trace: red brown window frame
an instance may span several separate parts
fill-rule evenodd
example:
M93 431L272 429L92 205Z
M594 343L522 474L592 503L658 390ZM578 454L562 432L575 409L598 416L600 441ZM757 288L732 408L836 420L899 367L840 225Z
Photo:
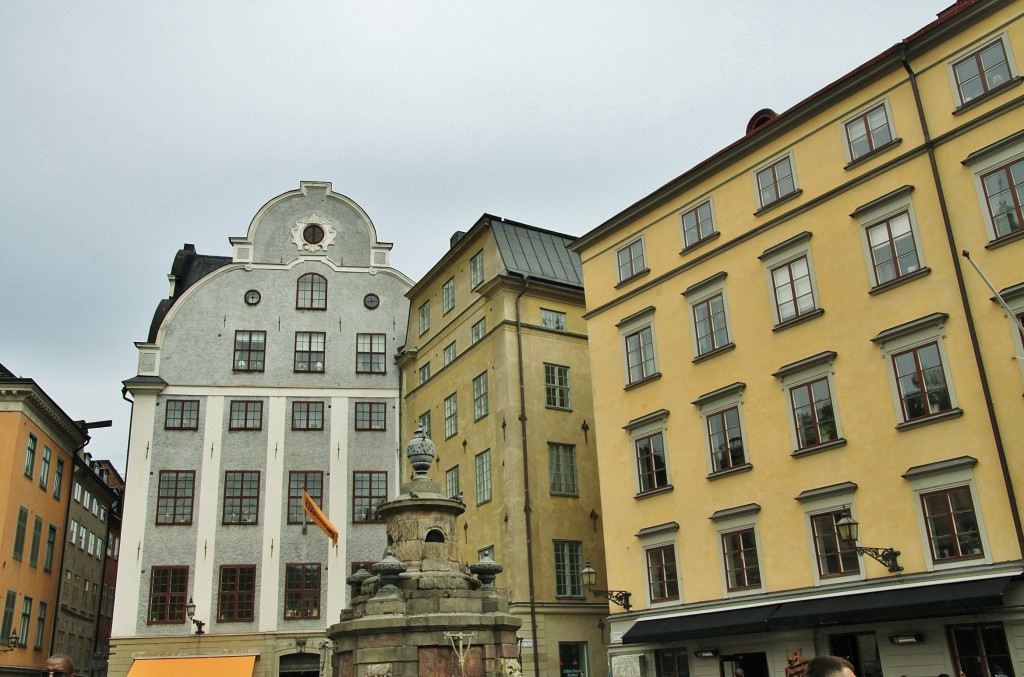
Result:
M647 270L646 255L642 239L637 239L632 242L622 247L616 251L616 259L619 281L623 282L637 276ZM625 254L625 260L623 260L623 254Z
M983 97L990 92L998 89L1010 83L1012 79L1009 64L1009 57L1005 45L1000 38L984 45L953 64L952 69L957 88L958 99L962 105ZM1002 59L1000 63L1005 65L1008 77L1004 81L990 85L981 57L981 53L998 44L1002 52ZM969 99L964 97L963 86L957 68L968 61L973 61L977 71L979 80L982 86L982 91Z
M712 457L712 464L713 472L720 472L748 464L746 450L743 439L742 423L738 406L733 406L722 410L706 415L706 428L708 442ZM716 460L715 454L716 450L715 441L716 435L722 435L724 444L721 467ZM741 458L738 462L733 459L733 447L731 443L734 438L732 434L733 430L739 439L739 451ZM720 430L716 433L712 427L716 421L720 426ZM729 420L734 417L734 425L729 426Z
M326 336L326 332L304 331L296 331L294 341L293 373L325 373ZM318 340L321 350L313 350ZM304 342L300 349L300 341Z
M999 620L979 623L959 623L945 626L952 664L956 673L973 677L994 677L999 674L991 668L997 666L1002 669L1001 677L1010 677L1014 676L1012 650L1007 639L1003 623ZM958 650L959 643L955 633L966 631L972 633L979 654L961 654ZM976 661L975 665L981 668L980 673L972 670L972 666L964 664L963 658L969 658ZM996 636L1002 639L1001 646L995 647L987 643L985 639L991 639ZM1006 653L993 653L992 649L1003 649ZM993 635L994 630L998 630L998 635Z
M893 138L888 111L883 102L847 121L844 125L844 130L851 161L866 157L891 143ZM877 146L874 141L873 130L870 125L869 117L878 110L882 111L885 122L885 126L889 131L889 140ZM858 155L854 149L853 144L854 140L851 136L851 125L859 121L862 122L865 130L865 139L868 145L867 150ZM882 126L874 128L878 130Z
M667 462L663 433L659 431L633 439L639 484L639 493L646 493L658 490L668 485ZM647 442L648 452L641 452L641 446L642 442ZM654 461L660 457L661 461L660 468ZM646 461L647 470L642 470ZM654 439L660 440L656 446ZM660 454L656 449L660 449Z
M355 431L386 431L386 427L387 411L385 402L379 402L375 401L371 402L357 401L355 405L354 415ZM374 425L377 418L376 413L379 413L380 426Z
M679 648L677 649L660 649L655 651L656 677L689 677L690 673L688 660L688 656L686 648Z
M292 402L291 430L318 431L324 429L324 416L325 414L323 401L314 401L298 400ZM314 409L319 411L318 420L318 424L314 425L310 423L312 419L311 413ZM304 418L305 416L306 426L297 425L297 421L302 420L299 411L303 407L305 407Z
M986 207L992 222L994 239L998 240L1020 232L1024 226L1024 206L1021 201L1019 192L1015 183L1012 170L1017 166L1024 167L1024 159L1018 159L985 174L980 179L985 197ZM1017 227L1009 229L1007 233L999 234L996 222L996 215L992 211L992 196L989 192L988 178L1001 174L1007 184L1007 188L999 192L1007 194L1011 201L1011 209L999 215L1011 215L1007 218L1015 218Z
M377 511L377 506L387 500L388 484L388 475L386 471L358 470L353 472L352 507L352 523L379 523L385 520ZM368 509L369 519L360 519L361 515ZM378 484L383 478L383 488Z
M236 330L235 334L232 367L234 372L263 372L265 368L266 346L266 330ZM258 335L262 340L262 348L253 348L253 338ZM259 366L254 368L253 364L257 357Z
M848 544L839 538L835 525L836 520L842 515L846 514L846 510L836 510L831 512L819 513L811 516L811 529L818 571L821 578L829 578L860 573L859 558L852 544ZM840 570L833 572L827 572L823 570L822 565L823 557L817 524L821 519L832 529L829 533L820 534L820 538L827 538L829 543L835 547L834 553L825 553L836 555ZM845 568L843 560L843 553L848 554L853 553L854 568Z
M760 207L764 208L797 191L795 173L791 157L787 155L766 166L755 172L755 179ZM789 169L788 177L792 183L792 189L783 194L780 183L788 176L780 176L778 169L785 163ZM774 194L772 199L766 201L764 193L768 186L772 187ZM760 178L767 174L770 178L770 183L763 185Z
M160 470L158 478L158 494L156 510L156 525L162 525L188 526L193 523L195 491L195 470ZM187 499L187 520L178 520L179 510L181 515L186 515L182 509L185 503L178 503ZM184 487L183 478L189 478L190 489L186 494L179 493ZM165 486L164 477L170 478L173 474L173 483ZM169 512L171 516L170 521L162 518ZM165 493L165 488L173 491L173 493ZM169 502L170 511L166 508Z
M255 616L256 565L243 565L233 564L220 566L218 580L218 599L217 622L253 622Z
M328 284L326 278L316 273L306 273L298 278L296 284L296 309L305 310L316 310L325 311L327 307L327 298Z
M262 430L262 424L263 402L259 400L231 400L229 406L229 430L234 431L257 431ZM254 427L249 424L249 416L250 410L255 411L259 413L259 425ZM239 426L235 424L235 416L234 416L236 405L241 405L242 420L243 424Z
M188 587L189 566L151 566L151 576L147 617L147 624L151 625L162 624L181 624L186 622L187 615L185 611ZM163 607L162 613L156 609L157 603ZM154 612L159 614L160 618L154 620ZM156 591L159 584L161 591Z
M674 545L668 544L646 548L646 555L650 598L651 602L660 602L679 599L677 575L677 568Z
M198 430L199 400L169 399L165 403L165 429L172 430ZM195 408L190 417L186 417L187 409ZM172 416L172 409L178 410ZM185 422L190 419L192 421L190 425Z
M386 355L386 334L380 333L358 333L356 337L356 373L382 374L386 373L385 359ZM360 340L365 340L367 336L369 341L369 350L361 350ZM380 350L374 350L375 344L379 339L380 345ZM368 368L363 368L364 361Z
M730 343L730 333L723 292L718 292L707 298L692 304L691 309L693 318L695 341L698 356L709 354L726 346ZM710 346L705 349L701 343L702 339L710 339ZM704 309L706 315L702 320L698 316L698 309ZM716 319L721 319L723 327L716 329ZM716 313L714 306L716 300L722 309ZM706 328L706 333L701 334L702 326Z
M715 231L714 217L710 200L705 200L695 206L681 213L680 218L683 231L683 249L692 247L714 235ZM702 218L701 213L706 210L708 218ZM687 220L692 214L692 225L688 225ZM696 236L691 240L687 235L692 233Z
M760 572L759 555L757 551L756 535L753 528L744 528L720 534L725 564L725 574L727 590L731 592L743 590L760 588L762 584ZM734 586L730 581L730 572L737 572L737 577L741 582ZM736 567L730 566L735 562L732 558L738 556L740 566ZM752 573L756 574L756 581L752 581ZM748 561L752 552L753 563ZM749 538L752 544L744 542ZM738 545L738 548L731 548L732 545Z
M985 556L974 502L968 485L961 485L922 493L920 497L925 524L931 555L934 562L948 562L981 558ZM970 510L961 510L960 513L965 516L969 513L969 518L973 524L973 529L957 531L956 515L951 504L951 497L954 493L966 495L970 506ZM944 518L950 539L953 554L943 557L939 555L936 545L937 538L932 528L933 520L938 520ZM960 535L972 536L977 543L978 553L964 553L960 541ZM927 498L943 496L944 511L940 513L929 513Z
M637 383L654 375L657 371L654 347L654 336L652 326L647 325L623 336L626 350L626 357L627 379L630 384ZM637 372L634 378L634 367Z
M817 303L811 278L811 272L810 263L806 255L802 255L794 259L774 267L770 270L771 275L774 301L779 323L788 322L812 313L817 310ZM802 260L807 273L803 277L807 278L808 286L807 294L797 294L797 280L801 279L796 276L793 266ZM779 295L780 289L789 288L792 297L789 302L793 304L793 314L783 318L782 303ZM780 284L776 277L776 272L783 269L787 270L788 279ZM811 304L809 308L802 310L800 300L810 297Z
M950 397L950 390L942 360L942 355L936 340L928 343L893 353L891 357L893 366L893 371L904 421L918 420L933 416L952 409L952 401ZM921 352L929 348L934 349L936 358L938 362L937 366L928 367L929 370L938 370L942 375L942 388L929 388L921 361ZM900 374L896 364L897 359L905 355L913 355L914 369L913 373ZM924 407L925 413L911 417L906 403L912 397L920 397ZM918 394L906 394L901 384L901 379L910 376L915 379L919 387ZM935 411L931 411L930 395L941 392L945 392L946 406Z
M806 449L838 439L839 435L833 400L831 393L831 387L826 376L808 382L789 387L791 411L793 419L797 445L797 449ZM827 420L820 419L818 415L817 406L818 401L814 399L813 387L823 382L828 394L827 402L832 412L832 418ZM794 396L801 391L806 391L811 420L806 425L801 423L797 413L798 407ZM805 444L801 430L814 428L816 441ZM824 439L822 432L822 426L831 423L834 435L829 439Z
M320 598L322 590L322 576L321 563L287 563L285 574L285 592L284 597L283 620L315 619L320 618ZM315 602L315 608L310 608L308 613L300 613L289 615L289 603L295 600L301 605L304 601ZM293 573L299 573L299 586L293 586ZM311 584L311 574L315 570L315 586ZM300 609L306 609L305 605L293 608Z
M310 497L322 509L323 491L323 471L312 471L298 470L289 472L287 524L305 524L305 513L303 503L303 492L308 493ZM310 491L309 478L317 477L319 486ZM301 477L301 482L294 481Z
M918 249L918 242L909 213L904 211L881 220L866 227L865 232L868 242L868 249L871 259L874 287L890 283L903 278L921 269L921 258ZM885 280L880 279L879 272L880 265L875 256L875 251L871 244L871 231L884 225L890 258L888 262L893 265L893 277ZM910 237L913 245L913 251L914 259L913 270L905 270L900 260L905 257L911 252L897 253L892 228L892 222L901 217L907 217L909 228L908 233L901 237Z
M259 525L261 478L261 471L239 470L229 470L225 472L223 498L222 524L229 525ZM229 506L237 503L238 520L229 520ZM233 475L238 475L239 486L236 493L228 493L232 491L230 485ZM251 521L242 520L243 515L251 513L255 518ZM255 493L252 493L251 481L255 475ZM253 511L251 501L256 501ZM251 506L249 510L245 510L247 505Z

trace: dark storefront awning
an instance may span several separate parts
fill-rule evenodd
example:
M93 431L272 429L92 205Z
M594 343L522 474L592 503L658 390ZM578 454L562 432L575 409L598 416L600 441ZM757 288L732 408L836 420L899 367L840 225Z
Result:
M1002 605L1002 595L1017 574L986 579L881 590L844 595L826 595L811 599L737 609L709 611L681 616L640 620L623 635L622 644L631 644L735 635L823 626L902 620L973 613Z

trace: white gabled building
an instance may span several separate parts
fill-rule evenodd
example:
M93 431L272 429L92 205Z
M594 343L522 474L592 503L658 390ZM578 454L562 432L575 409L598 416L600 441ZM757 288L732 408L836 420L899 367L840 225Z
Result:
M379 559L387 536L375 506L397 493L399 376L392 359L405 335L411 279L389 266L391 243L380 242L371 220L355 202L332 191L329 183L303 182L298 189L273 198L254 217L245 236L231 238L231 257L205 256L186 244L173 261L170 296L159 303L147 341L139 344L138 374L124 382L133 399L122 546L112 637L111 676L155 668L154 660L171 661L168 674L186 674L199 664L184 662L184 656L219 656L213 669L221 675L319 675L323 634L345 605L352 565ZM302 491L317 502L340 533L336 548L320 529L303 516ZM203 633L186 612L191 599Z

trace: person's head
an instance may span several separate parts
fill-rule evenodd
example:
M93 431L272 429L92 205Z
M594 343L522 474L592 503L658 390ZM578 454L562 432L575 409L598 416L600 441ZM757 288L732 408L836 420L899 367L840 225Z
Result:
M47 659L41 671L41 677L74 677L75 673L74 665L72 660L69 656L62 654L54 654Z
M847 660L839 657L827 655L821 655L813 658L808 661L804 677L856 677L853 670L853 665Z

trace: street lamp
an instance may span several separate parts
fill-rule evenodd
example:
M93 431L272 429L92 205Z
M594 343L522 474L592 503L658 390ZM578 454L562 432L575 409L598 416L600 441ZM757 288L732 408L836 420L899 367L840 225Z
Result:
M596 597L601 597L607 599L629 611L631 607L630 601L631 593L627 591L603 590L593 588L597 579L597 573L588 560L584 568L579 572L584 586Z
M898 573L903 571L903 567L899 566L897 559L901 553L893 548L863 547L856 545L859 538L859 523L853 519L848 509L835 522L836 529L839 537L845 544L853 546L858 555L866 554L886 566L891 573Z
M0 647L0 654L12 651L16 648L19 640L19 635L13 628L10 634L7 639L7 647Z
M186 607L186 613L189 619L197 628L195 634L200 635L205 634L203 629L206 623L200 620L194 618L196 606L191 596Z

